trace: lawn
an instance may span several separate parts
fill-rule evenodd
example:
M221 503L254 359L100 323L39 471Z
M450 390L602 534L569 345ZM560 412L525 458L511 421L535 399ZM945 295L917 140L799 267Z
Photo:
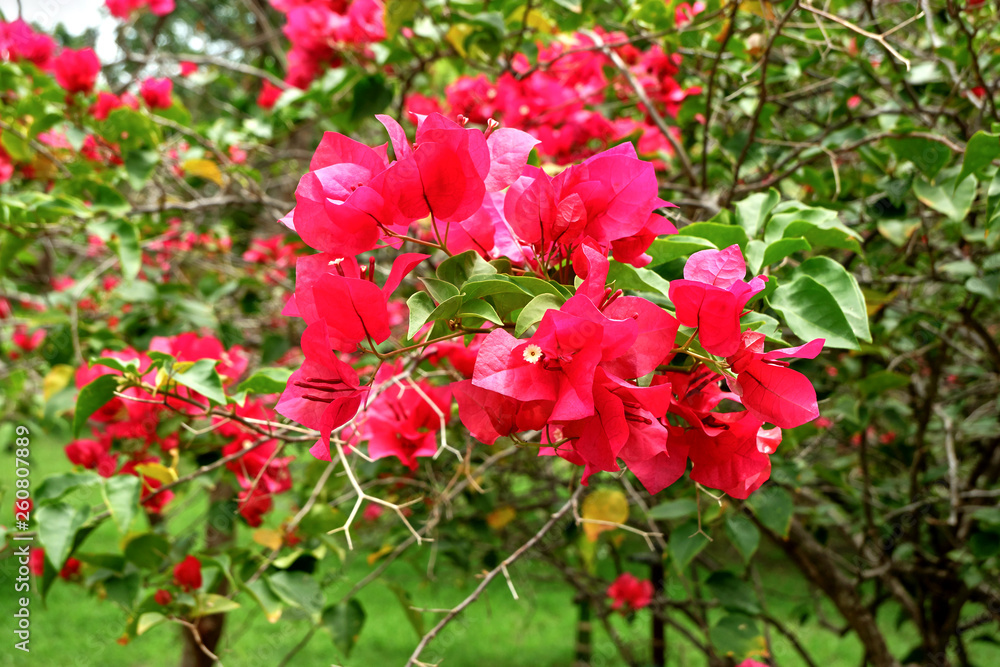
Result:
M545 566L527 559L510 568L520 599L514 601L502 577L494 581L483 596L431 643L422 659L452 667L572 665L577 617L570 589L558 583ZM124 611L111 601L91 599L77 586L57 579L44 605L37 599L32 607L32 636L30 657L5 647L1 665L164 667L178 663L181 645L176 630L168 625L157 626L125 647L118 644L126 620ZM403 664L419 640L392 587L397 586L409 592L414 606L429 609L448 609L463 599L478 582L439 561L432 584L413 564L400 560L357 595L368 616L354 651L345 659L326 632L317 632L292 660L292 664L365 666ZM765 597L771 614L782 620L808 650L817 664L827 667L854 667L861 662L861 648L854 636L840 638L813 623L797 624L798 610L810 602L809 588L792 567L783 567L779 552L766 553L771 567L763 568ZM287 608L281 621L269 623L254 602L243 597L244 606L230 615L220 654L225 665L277 665L306 634L308 621ZM332 555L323 564L337 571L325 593L327 602L337 601L370 570L366 552L354 552L343 565ZM33 479L72 468L54 440L34 439ZM630 623L624 618L613 618L616 629L639 656L648 656L649 614L641 612ZM705 664L703 656L676 631L668 628L668 665L698 667ZM204 502L191 502L173 515L174 534L201 530ZM594 629L593 665L619 665L616 651L603 628ZM112 522L105 522L80 548L85 551L113 550L119 537ZM775 636L775 657L780 667L797 667L805 664L791 648ZM1000 649L976 641L971 648L982 664L998 664ZM914 636L890 632L891 649L899 655L915 642ZM0 617L11 619L15 597L5 592L0 603ZM17 565L14 558L0 560L0 576L9 583ZM879 621L888 629L894 626L894 612L886 607ZM12 465L3 467L3 488L10 490ZM426 630L440 617L434 612L423 613ZM837 613L826 604L824 614L838 624ZM241 528L240 540L249 543L249 530Z

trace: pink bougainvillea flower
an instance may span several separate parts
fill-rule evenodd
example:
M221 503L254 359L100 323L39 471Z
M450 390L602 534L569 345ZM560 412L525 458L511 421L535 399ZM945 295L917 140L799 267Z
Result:
M652 583L648 580L639 580L630 573L624 572L607 588L607 594L613 601L611 605L612 609L626 611L624 610L636 611L645 607L651 603L654 592Z
M58 84L70 94L80 92L88 94L93 90L101 65L94 50L88 47L80 50L64 49L53 61L54 76Z
M151 13L157 16L165 16L173 12L175 8L175 0L148 0L148 3Z
M518 239L525 244L536 246L543 253L548 252L553 244L572 245L578 242L587 222L587 213L581 196L573 191L562 197L554 188L552 178L541 169L528 166L510 187L504 200L504 213Z
M397 215L386 203L381 193L370 185L374 178L384 172L388 165L385 147L374 149L338 133L326 132L311 161L310 170L302 177L296 190L296 207L291 215L293 228L308 245L318 250L345 256L355 255L375 248L381 234L380 225L392 226L397 224Z
M364 411L359 417L357 430L361 438L368 440L368 455L375 460L395 455L403 465L414 471L417 467L417 457L433 456L438 449L437 436L450 417L451 387L433 386L424 381L413 384L400 383L382 392Z
M39 347L46 337L46 330L41 328L36 329L30 333L26 325L21 324L16 326L11 336L11 342L23 352L30 353Z
M194 62L188 61L179 61L180 73L181 77L187 77L197 72L198 68L198 64Z
M144 4L144 0L105 0L105 5L108 9L113 17L123 20L128 19L133 12Z
M594 414L593 380L596 368L601 359L605 333L603 327L591 320L564 311L550 310L544 316L534 336L527 340L518 340L504 330L492 331L482 343L473 378L473 385L522 401L554 401L551 420L586 419Z
M137 470L138 465L153 463L159 463L160 459L155 456L129 461L122 466L117 474L129 474L140 478L142 484L141 493L141 503L148 512L154 514L161 514L165 505L171 501L174 496L173 491L156 492L163 485L160 480L144 475Z
M353 352L360 342L368 340L377 345L385 341L391 334L387 304L389 298L403 278L429 255L405 253L395 259L386 283L380 289L373 281L374 263L361 268L354 258L332 259L327 255L301 256L297 263L297 277L296 292L283 313L303 317L308 325L320 319L326 322L329 341L334 350Z
M79 574L82 565L81 561L69 556L59 574L60 578L67 580L71 580Z
M261 107L268 110L273 108L283 91L283 89L275 85L269 81L265 80L262 85L261 90L257 98L257 104Z
M238 504L238 511L251 527L259 527L263 521L263 515L270 511L273 505L271 494L257 487L250 487L239 492L237 500Z
M29 558L29 567L33 575L40 577L44 575L45 563L45 552L44 548L38 547L31 548Z
M246 352L240 346L236 345L227 350L218 339L211 335L201 336L191 332L171 337L154 337L149 344L149 350L163 352L171 355L181 362L192 362L204 359L218 360L217 370L226 384L237 381L246 370L249 360Z
M276 457L277 441L271 440L252 449L242 456L227 463L226 467L234 473L241 486L245 488L256 486L271 494L283 493L291 488L292 483L288 468L293 457ZM248 433L246 438L223 447L222 452L223 456L229 456L254 444Z
M183 561L175 566L173 570L173 578L174 584L180 587L184 592L191 592L201 587L202 583L201 561L194 556L188 555Z
M638 159L633 143L627 142L589 158L580 164L566 169L553 179L553 186L561 199L573 194L579 195L587 212L587 223L583 232L604 248L609 248L612 241L633 236L645 228L651 214L657 209L670 204L659 198L655 169L651 163Z
M368 393L368 387L360 387L357 374L351 366L337 358L332 351L324 321L317 321L307 327L302 337L302 348L306 358L302 366L290 376L285 390L275 408L278 413L310 428L318 430L322 437L310 451L317 459L330 460L329 441L330 433L354 417Z
M103 438L100 440L80 439L72 442L66 446L64 450L68 459L75 465L79 465L86 469L95 470L103 477L108 478L112 476L117 469L117 455L110 454L111 440Z
M140 95L146 104L151 109L167 109L171 107L173 103L172 98L173 82L168 78L148 78L142 82L140 89Z
M476 386L468 379L451 385L459 410L459 416L463 424L475 438L486 444L493 445L498 438L522 431L541 430L546 424L555 401L548 400L522 401Z
M12 62L29 61L43 71L49 71L52 66L52 57L56 48L56 42L51 36L35 32L30 25L21 19L17 19L6 24L0 23L0 59L6 59Z
M405 135L394 119L384 116L377 117L388 129L396 160L381 178L379 185L380 191L404 217L415 220L429 216L448 222L466 219L481 207L486 193L485 181L490 171L491 160L489 147L482 131L467 129L439 114L431 114L420 121L416 135L417 148L413 149L406 140Z
M740 346L740 319L744 307L751 298L765 288L766 277L760 275L749 282L744 281L746 268L742 253L736 244L720 251L705 250L692 254L684 268L684 279L671 281L668 295L675 306L677 318L684 326L697 327L699 341L704 349L712 354L727 356L735 354Z
M718 427L712 435L697 429L688 430L684 436L689 448L688 454L693 464L691 479L708 487L720 490L736 498L745 499L770 477L770 456L782 441L780 428L764 429L762 420L748 411L727 413L712 413L711 424Z
M729 385L740 397L747 410L760 419L782 428L793 428L813 420L819 415L815 389L807 377L789 368L787 362L779 359L786 358L814 359L825 344L825 339L816 339L800 346L775 350L764 353L764 334L748 331L743 334L740 351L728 361L738 377Z

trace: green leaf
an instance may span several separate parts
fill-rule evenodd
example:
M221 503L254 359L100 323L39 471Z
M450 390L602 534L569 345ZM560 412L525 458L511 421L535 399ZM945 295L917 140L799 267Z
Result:
M384 111L392 101L394 94L393 86L389 85L382 74L373 74L361 78L353 89L353 94L349 116L352 124Z
M152 628L166 621L167 617L157 612L145 612L139 617L136 628L136 633L139 637Z
M261 368L248 378L239 384L236 388L237 392L244 392L256 394L273 394L283 392L292 373L291 369L281 368Z
M913 190L918 199L927 206L944 215L951 220L957 222L964 220L968 213L974 200L977 187L977 179L965 177L956 187L955 182L951 179L941 184L932 186L923 179L916 179L913 183Z
M119 223L117 230L117 247L123 275L129 282L136 277L141 267L142 253L139 243L139 237L135 226L124 220Z
M414 630L418 639L423 637L425 633L423 613L415 609L411 598L408 592L399 585L392 582L385 583L396 596L401 606L404 613Z
M695 501L688 498L682 498L664 502L657 505L649 510L648 517L655 520L675 520L697 515L697 505Z
M458 316L462 318L468 317L479 318L501 326L505 323L499 316L494 308L484 300L478 298L466 299L462 303Z
M706 583L712 593L727 610L746 613L751 615L760 613L761 609L756 595L751 586L729 571L718 571L711 574Z
M730 656L737 664L746 659L749 655L763 646L763 640L760 636L760 632L753 618L742 614L734 613L723 617L709 630L709 636L712 645L719 654Z
M887 370L880 370L866 377L857 384L858 389L862 395L869 398L880 397L887 391L892 389L904 387L910 385L910 380L908 376Z
M191 617L199 617L233 611L240 608L239 603L223 595L213 594L209 593L198 597L198 606L191 613Z
M386 39L391 39L396 36L402 26L412 20L420 6L419 0L386 0L384 14Z
M411 295L407 300L407 306L409 310L409 321L407 337L412 339L417 333L429 320L436 307L435 303L429 294L425 292L419 291Z
M207 398L214 403L223 405L227 402L221 379L215 367L218 361L214 359L201 359L196 361L184 371L172 376L176 382L189 388Z
M938 142L921 137L903 137L901 138L890 138L886 140L890 149L898 158L912 162L927 178L933 179L937 174L948 162L951 156L951 150L946 146Z
M816 338L825 338L827 347L858 350L859 343L850 324L833 295L825 287L809 276L801 275L790 283L779 285L769 299L770 306L780 312L786 323L799 338L807 341Z
M28 141L12 131L4 131L0 136L0 144L13 159L19 162L30 162L33 156L33 152Z
M1000 553L1000 534L980 531L972 534L969 541L969 547L973 556L982 561Z
M675 259L687 257L695 252L706 249L715 249L714 244L706 239L678 234L655 240L646 252L653 258L647 268L655 267Z
M448 258L439 265L436 274L439 279L461 288L472 275L483 275L496 274L496 268L483 259L476 251L470 250Z
M608 281L615 283L615 287L619 289L654 293L667 296L669 289L669 282L653 271L645 268L637 268L630 265L612 261L609 268Z
M726 517L725 526L725 532L732 543L742 557L744 561L748 563L758 548L760 541L760 532L754 523L748 518L740 514L731 514Z
M434 278L429 278L421 277L420 279L426 287L429 294L436 303L440 303L460 293L459 289L454 285L448 282Z
M765 228L764 241L770 244L782 238L805 238L813 249L824 247L830 247L851 250L855 252L861 252L860 236L841 222L836 211L822 208L806 206L798 202L786 201L777 205Z
M755 515L764 526L781 536L787 538L794 507L791 495L783 488L772 485L752 494L748 502Z
M170 553L170 543L163 537L154 533L144 533L130 539L125 545L124 552L125 559L144 569L157 570Z
M827 256L816 256L805 261L796 269L796 273L811 277L827 289L836 301L858 340L872 342L864 296L856 279L838 262Z
M102 487L102 494L106 504L120 533L126 533L139 504L141 488L141 481L139 477L131 475L117 475L106 480Z
M987 133L981 130L974 134L967 144L964 154L962 168L956 182L956 187L963 182L966 177L989 165L992 161L1000 156L1000 135Z
M318 614L322 611L325 604L325 595L322 589L318 584L308 573L299 571L282 571L272 574L268 578L268 582L273 592L287 604L299 607L312 614Z
M33 501L37 505L47 504L60 499L73 490L79 487L89 486L100 483L103 478L91 471L86 471L81 473L65 473L48 477L42 481L32 494Z
M744 248L748 241L747 232L739 226L710 222L698 222L686 226L678 231L686 237L703 238L714 244L716 248L721 249L736 245Z
M689 520L671 532L668 543L669 553L677 570L682 572L689 564L709 543L708 537L699 531L697 520Z
M456 317L463 303L463 296L459 294L444 301L435 308L428 317L428 321L442 321L452 319Z
M804 252L812 249L810 244L805 238L799 237L783 238L775 241L769 244L764 251L761 266L771 266L779 262L789 256L797 252ZM760 267L752 271L754 272L758 271Z
M0 279L6 274L10 265L20 251L29 243L30 239L26 237L20 237L6 231L2 236L2 244L0 244Z
M264 579L258 579L243 586L250 594L260 606L269 622L274 623L280 618L282 611L282 605L281 601Z
M542 294L532 299L521 311L516 321L514 335L518 338L527 330L541 321L544 315L548 310L560 308L565 301L564 298L549 294Z
M73 438L79 437L80 430L92 414L102 407L114 397L114 393L117 387L119 376L113 375L101 375L81 389L78 396L73 418Z
M744 230L747 237L754 239L764 227L771 210L780 202L780 193L772 187L767 193L755 193L735 204L736 220L740 227Z
M133 190L142 191L152 175L160 159L158 152L150 150L141 150L139 151L131 151L125 156L124 164L128 181Z
M54 567L56 572L61 570L72 549L77 532L85 523L89 514L89 508L85 506L77 508L65 503L57 503L40 507L35 513L39 540L46 553L46 557Z
M336 646L347 658L356 643L365 622L366 616L362 604L353 598L347 601L331 606L323 610L322 619L323 626L331 635Z

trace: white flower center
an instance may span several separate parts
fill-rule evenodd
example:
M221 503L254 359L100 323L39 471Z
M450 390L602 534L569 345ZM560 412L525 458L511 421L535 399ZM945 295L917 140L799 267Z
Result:
M541 359L543 355L542 349L537 345L533 344L529 344L523 351L523 357L525 361L532 364L536 364Z

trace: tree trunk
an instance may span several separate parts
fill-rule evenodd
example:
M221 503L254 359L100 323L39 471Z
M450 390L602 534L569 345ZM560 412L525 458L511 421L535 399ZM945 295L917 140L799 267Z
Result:
M195 620L194 624L197 629L198 638L189 627L182 627L182 634L184 645L180 667L212 667L216 662L204 649L216 655L224 628L226 614L213 614ZM227 505L234 495L233 487L227 482L219 481L210 492L208 519L206 531L206 552L215 553L223 549L233 541L235 534L235 515ZM229 591L225 577L221 577L220 582L214 591L217 595L224 595Z

